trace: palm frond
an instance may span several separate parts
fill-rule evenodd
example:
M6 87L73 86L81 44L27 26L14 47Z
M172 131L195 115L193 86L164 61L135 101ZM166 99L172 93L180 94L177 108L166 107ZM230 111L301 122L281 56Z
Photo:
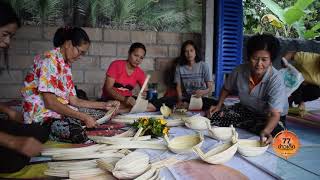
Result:
M134 21L136 17L134 13L135 4L135 0L117 0L118 2L118 7L117 9L119 10L117 14L116 15L115 20L116 20L121 24L126 24Z
M74 8L77 13L80 13L78 14L82 16L86 16L88 15L87 13L90 6L90 0L78 0L74 2Z
M109 20L114 12L115 7L114 6L114 0L93 0L89 2L91 3L90 6L90 24L91 22L92 26L96 26L97 24L98 19L107 18L109 18Z

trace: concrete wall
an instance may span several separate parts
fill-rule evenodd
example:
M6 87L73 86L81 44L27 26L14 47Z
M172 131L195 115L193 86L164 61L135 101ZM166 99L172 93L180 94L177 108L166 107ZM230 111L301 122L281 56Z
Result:
M88 34L92 42L88 54L72 65L73 79L78 88L85 90L90 98L95 98L101 96L101 88L104 81L106 69L113 60L120 58L126 59L129 46L134 42L141 42L146 45L147 53L144 61L141 66L144 70L152 75L152 82L163 82L163 70L174 58L180 54L180 48L183 41L191 39L200 44L201 38L201 34L183 33L157 32L127 31L122 31L99 28L84 28ZM20 28L12 41L9 53L9 72L3 71L0 76L0 100L20 99L20 94L19 90L22 86L23 79L33 62L33 57L37 54L53 48L52 39L57 27L45 27L43 31L40 27L35 27L25 26ZM4 67L3 58L0 62L0 68ZM166 89L162 84L159 88Z

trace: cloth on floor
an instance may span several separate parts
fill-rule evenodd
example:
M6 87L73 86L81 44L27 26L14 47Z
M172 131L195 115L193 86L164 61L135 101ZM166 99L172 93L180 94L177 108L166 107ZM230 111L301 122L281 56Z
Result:
M295 107L289 108L289 111L288 120L298 122L303 123L307 125L313 125L311 126L317 125L315 126L320 127L320 99L317 99L317 100L305 102L305 108L306 112L305 112L302 117L298 107Z
M41 157L35 157L30 160L34 163L36 163L38 159L38 161L39 163L35 164L31 164L26 166L22 169L17 172L13 173L2 173L0 174L0 178L5 178L24 179L46 179L47 177L48 176L44 175L44 171L48 168L46 163L41 163L39 161L41 161ZM86 146L88 145L80 144L73 144L60 142L52 141L48 141L44 144L45 148L69 148L73 147L73 148ZM47 160L49 159L44 159Z
M212 165L199 160L188 160L190 161L185 161L178 164L174 165L174 171L172 171L174 176L180 179L191 179L195 180L210 179L214 179L235 180L247 180L248 178L240 172L230 167L229 167L222 165Z
M226 106L222 108L223 109L219 111L215 113L214 113L210 119L212 124L216 126L223 127L229 127L230 125L247 130L253 133L258 134L263 130L266 125L267 121L266 122L267 116L263 114L259 114L252 111L251 111L244 106L239 103L229 107ZM275 128L272 132L271 134L274 136L279 132L285 129L285 116L281 116L277 126Z
M86 135L89 136L112 136L123 133L125 131L120 128L124 128L125 126L125 124L116 122L112 122L110 121L105 124L100 125L97 127L93 129L86 129Z
M47 165L46 163L42 163L40 164L34 164L26 166L24 168L17 172L13 173L6 173L0 174L0 178L4 178L6 179L10 178L19 179L44 179L48 176L44 175L44 171L48 169Z
M46 123L44 123L44 126L46 126L50 128L50 132L49 139L55 141L65 142L72 143L91 143L91 142L88 138L84 128L81 126L85 125L78 119L71 117L65 117L62 119L51 119ZM106 113L105 111L101 110L86 108L79 108L79 111L89 115L94 118L99 119L103 117Z

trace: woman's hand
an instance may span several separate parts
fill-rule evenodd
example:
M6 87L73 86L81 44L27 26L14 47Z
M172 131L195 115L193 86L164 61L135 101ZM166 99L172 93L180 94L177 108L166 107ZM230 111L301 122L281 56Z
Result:
M193 94L196 98L200 98L204 95L204 91L202 90L197 90L193 92Z
M270 134L272 133L269 133L264 130L262 132L261 130L260 137L260 141L262 145L268 145L272 143L273 139L272 135Z
M27 157L32 157L40 154L40 153L43 148L43 146L41 142L32 137L15 136L15 138L12 143L13 143L13 145L12 149L13 149L24 155L29 156Z
M109 102L105 102L105 110L107 110L107 111L113 108L114 108L118 109L120 105L120 102L118 101L107 101Z
M210 118L211 118L213 114L221 110L221 106L219 105L215 106L211 106L209 110L207 112L207 117ZM223 112L221 112L220 116L222 117L223 116Z
M136 101L133 97L129 96L131 97L126 97L125 102L126 105L130 106L134 106L136 102Z
M106 105L106 109L107 111L111 109L111 108L115 108L114 112L113 112L112 116L115 116L118 112L120 106L120 102L118 101L108 101Z
M84 113L82 114L84 114L83 117L82 121L84 122L87 128L95 128L97 124L96 123L96 119L95 119L92 117Z

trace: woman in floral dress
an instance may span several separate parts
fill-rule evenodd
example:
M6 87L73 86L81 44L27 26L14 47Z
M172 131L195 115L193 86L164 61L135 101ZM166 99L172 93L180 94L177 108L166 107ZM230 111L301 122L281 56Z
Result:
M84 100L77 98L71 71L71 64L79 59L79 57L85 55L89 47L90 43L89 37L83 29L67 27L68 28L59 28L55 34L53 42L55 48L35 57L33 68L26 76L24 82L24 88L21 90L23 97L24 122L28 124L33 123L37 123L50 128L50 139L67 142L78 143L82 143L88 140L82 127L82 123L88 128L94 128L96 125L96 118L103 116L106 112L93 110L91 112L88 108L104 110L119 106L119 101L97 102ZM95 114L96 117L89 116Z

